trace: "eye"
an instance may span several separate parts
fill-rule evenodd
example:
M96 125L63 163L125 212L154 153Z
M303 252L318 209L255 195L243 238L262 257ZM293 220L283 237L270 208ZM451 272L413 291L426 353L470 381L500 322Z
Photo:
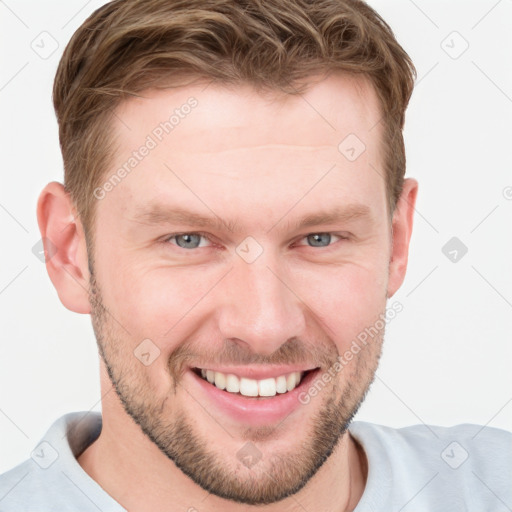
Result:
M180 234L176 234L172 235L166 239L166 241L185 249L195 249L206 245L202 243L202 239L209 242L208 238L204 235L200 233L184 233Z
M309 246L314 247L326 247L330 245L333 237L340 239L348 239L340 235L336 235L331 233L313 233L308 235L303 239L307 240Z
M165 240L166 243L170 243L184 249L195 249L211 245L211 241L207 235L203 233L181 233L168 236ZM347 240L348 237L326 232L327 233L312 233L302 238L302 240L306 240L309 247L328 247L338 240ZM298 245L307 245L301 243Z

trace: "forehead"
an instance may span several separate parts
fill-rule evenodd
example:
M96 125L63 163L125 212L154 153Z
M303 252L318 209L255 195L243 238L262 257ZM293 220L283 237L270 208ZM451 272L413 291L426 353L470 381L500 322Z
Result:
M211 83L202 83L191 86L143 91L139 97L130 97L117 108L113 128L121 143L121 149L130 150L140 144L140 133L149 134L165 145L174 146L175 151L191 150L195 153L216 150L236 149L237 144L254 145L269 143L309 145L321 145L328 144L336 147L344 134L354 133L362 139L368 139L380 116L380 107L374 88L366 78L343 74L334 74L329 77L311 83L305 92L298 94L286 94L276 90L257 91L249 84L222 85ZM228 138L218 136L219 131L232 135ZM240 128L249 128L250 132L241 132Z
M365 79L342 75L334 75L311 85L303 94L261 93L248 85L226 86L205 83L182 87L147 91L122 103L117 110L113 125L117 146L113 164L105 177L105 182L120 169L125 170L113 187L109 187L108 202L117 202L116 208L131 213L143 210L149 202L184 207L193 202L196 209L241 212L274 212L277 204L283 211L300 201L301 206L316 205L320 199L324 202L368 202L368 198L385 202L380 153L380 108L374 89Z

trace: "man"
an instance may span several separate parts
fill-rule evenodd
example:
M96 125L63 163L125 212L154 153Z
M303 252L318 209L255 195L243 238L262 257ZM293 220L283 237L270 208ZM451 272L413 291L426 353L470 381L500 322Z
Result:
M374 377L382 347L385 323L395 306L385 307L404 279L418 183L406 178L402 130L415 68L383 20L365 4L356 0L311 2L147 1L113 1L97 10L75 33L61 60L53 88L65 169L65 184L49 183L38 202L38 219L47 254L47 271L65 307L91 316L101 358L102 414L73 413L58 419L35 449L34 457L0 477L0 510L199 510L326 510L505 510L512 505L511 435L499 429L470 425L445 428L421 425L398 430L352 420Z

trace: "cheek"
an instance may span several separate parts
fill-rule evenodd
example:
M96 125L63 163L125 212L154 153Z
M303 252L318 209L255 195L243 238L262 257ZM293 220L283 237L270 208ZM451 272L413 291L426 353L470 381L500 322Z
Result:
M110 295L108 303L112 304L117 318L133 336L158 340L171 338L184 324L188 323L197 311L202 300L218 279L213 272L208 272L204 270L187 268L155 268L151 269L135 266L130 267L127 272L119 270L109 284Z
M375 263L366 265L352 263L333 269L329 269L321 279L318 272L313 272L309 275L302 273L303 282L301 289L304 300L311 308L329 327L326 332L335 342L340 352L344 351L351 343L364 329L373 325L386 307L387 265L383 262ZM317 283L316 285L307 287L305 283Z
M120 353L116 356L119 361L123 360L138 377L133 379L152 390L154 397L162 397L174 388L169 373L168 364L170 355L186 340L192 337L195 331L201 327L204 319L205 306L210 307L202 300L219 278L209 273L186 269L154 268L150 270L132 264L126 272L120 267L105 283L101 283L104 304L110 312L109 323L114 332L112 339L116 340ZM141 353L149 353L154 360L148 366L142 366L133 356Z

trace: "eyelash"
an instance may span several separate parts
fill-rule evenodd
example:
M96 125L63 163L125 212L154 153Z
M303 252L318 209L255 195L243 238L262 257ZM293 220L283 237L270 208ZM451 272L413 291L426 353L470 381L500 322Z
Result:
M181 232L169 235L162 241L165 243L170 243L176 237L184 235L196 235L200 236L204 238L213 244L214 242L207 233L201 232ZM349 240L350 237L331 232L321 232L312 232L307 234L303 236L300 240L304 239L311 235L329 234L329 235L337 237L341 240ZM335 242L323 247L316 247L312 246L304 245L306 247L322 249L329 249ZM186 249L181 247L176 244L171 244L180 249L187 251L191 251L202 247L198 247L193 249Z

